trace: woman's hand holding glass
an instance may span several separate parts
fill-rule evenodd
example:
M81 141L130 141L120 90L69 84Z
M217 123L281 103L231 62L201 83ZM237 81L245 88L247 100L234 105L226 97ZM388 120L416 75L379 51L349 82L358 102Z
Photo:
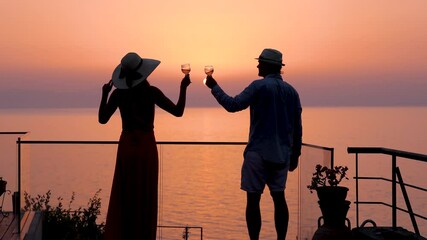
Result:
M190 64L188 63L184 64L182 64L181 67L181 71L186 75L188 75L190 73L191 69Z
M188 63L184 64L181 65L181 70L185 75L186 76L182 79L181 83L181 87L187 87L191 84L191 80L190 79L189 74L191 70L190 64Z

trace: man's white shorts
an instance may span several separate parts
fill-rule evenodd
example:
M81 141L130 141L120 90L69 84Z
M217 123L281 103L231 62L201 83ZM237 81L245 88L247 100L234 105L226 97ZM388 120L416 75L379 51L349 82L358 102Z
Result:
M242 166L241 177L241 189L248 192L263 193L266 184L268 186L270 191L284 191L286 183L288 171L288 166L284 168L280 169L273 167L269 164L265 162L257 152L251 151L247 151L244 155L244 161Z

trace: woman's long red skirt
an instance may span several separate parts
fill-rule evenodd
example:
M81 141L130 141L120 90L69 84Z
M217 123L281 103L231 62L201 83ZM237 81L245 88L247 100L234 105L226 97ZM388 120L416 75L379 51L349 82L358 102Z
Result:
M106 222L104 239L124 240L131 239L155 240L156 236L158 200L158 155L154 132L132 131L123 131L120 138L112 187Z

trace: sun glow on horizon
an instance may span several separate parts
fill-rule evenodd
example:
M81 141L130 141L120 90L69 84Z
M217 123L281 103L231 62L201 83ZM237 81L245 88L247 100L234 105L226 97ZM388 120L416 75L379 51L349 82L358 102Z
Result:
M209 64L215 67L214 75L225 81L252 79L258 78L255 59L264 48L276 48L284 54L285 76L291 76L292 80L307 85L320 82L332 86L339 81L352 81L360 76L364 78L372 76L373 81L396 81L403 78L408 83L418 83L426 77L427 33L425 29L427 1L417 0L405 3L384 0L374 1L348 1L332 0L327 3L311 1L290 2L279 0L257 1L253 2L220 0L208 3L194 0L135 1L114 1L106 3L100 0L90 1L83 5L78 2L55 2L44 0L35 2L8 1L2 4L0 27L3 36L0 40L0 67L1 81L7 81L12 89L25 88L32 79L43 79L43 87L58 88L57 79L61 75L66 79L75 78L75 89L79 88L79 84L90 82L93 86L101 84L110 77L113 70L127 52L137 52L143 57L159 59L162 63L152 77L174 82L182 76L179 69L181 64L188 62L192 65L192 75L196 80L204 77L203 66Z

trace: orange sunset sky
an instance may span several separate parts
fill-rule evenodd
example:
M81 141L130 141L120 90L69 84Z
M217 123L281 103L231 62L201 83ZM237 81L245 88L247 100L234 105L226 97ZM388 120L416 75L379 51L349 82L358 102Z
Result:
M275 48L283 52L285 65L283 77L299 91L302 103L307 106L402 105L427 105L427 0L396 1L392 0L347 0L307 1L265 0L261 1L225 0L206 1L194 0L155 0L109 1L99 0L81 1L25 0L20 1L0 1L0 54L0 107L97 107L100 97L102 84L109 80L112 72L124 54L130 51L136 51L143 57L160 59L162 63L149 78L150 83L162 89L172 100L176 101L181 79L180 64L188 62L192 65L191 77L193 82L188 91L188 106L215 106L215 101L201 81L204 77L203 66L210 63L215 67L214 77L227 93L236 95L253 80L258 79L255 59L264 48Z

